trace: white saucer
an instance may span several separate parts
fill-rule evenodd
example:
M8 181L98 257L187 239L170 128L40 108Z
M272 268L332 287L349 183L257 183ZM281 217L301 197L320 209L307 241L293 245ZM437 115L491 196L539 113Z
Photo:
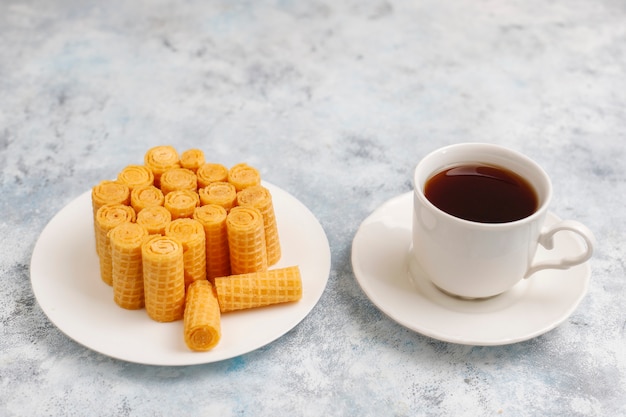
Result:
M364 292L381 311L400 324L412 330L435 339L460 344L485 346L510 344L533 338L553 329L567 319L577 307L587 292L590 276L590 267L588 262L566 270L544 270L519 283L504 294L485 300L464 300L445 295L432 284L421 270L412 265L409 274L409 250L411 243L412 211L413 202L412 191L389 200L363 221L354 238L352 246L352 266L357 280ZM584 244L569 233L560 233L555 236L556 249L550 254L540 246L536 256L541 259L557 256L561 253L574 254L584 250ZM552 224L560 219L550 212L546 221Z
M280 262L271 268L299 265L303 283L303 298L297 302L224 314L221 321L222 335L219 344L209 352L193 352L184 345L182 320L170 323L158 323L148 318L144 309L131 311L120 308L113 301L112 288L100 280L98 259L95 251L91 193L87 191L63 208L44 228L35 246L31 260L31 282L37 301L50 320L69 337L93 350L115 358L131 362L154 365L190 365L214 362L238 356L263 346L279 338L303 320L318 302L326 286L330 270L330 253L329 244L323 228L306 206L289 193L271 184L263 182L272 194L282 251Z

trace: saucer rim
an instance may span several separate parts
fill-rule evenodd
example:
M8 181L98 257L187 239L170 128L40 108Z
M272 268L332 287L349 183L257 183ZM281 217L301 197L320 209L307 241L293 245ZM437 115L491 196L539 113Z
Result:
M578 274L579 289L564 306L568 306L558 318L548 320L536 326L535 330L522 333L513 337L485 338L458 336L444 333L427 324L424 320L416 320L415 316L409 317L403 317L390 311L389 304L383 303L377 294L373 294L367 283L366 274L358 263L359 240L365 226L377 222L393 205L404 204L409 205L407 216L401 222L409 232L411 227L410 207L412 200L413 190L394 197L382 203L362 221L352 241L351 254L351 264L356 281L369 300L383 313L389 318L408 329L425 336L441 341L463 345L480 346L498 346L516 343L532 339L542 335L556 328L569 318L581 303L588 291L591 274L591 269L588 261L574 267L579 271L585 269ZM435 300L416 290L413 298L433 303L440 312L454 312L441 305L437 304ZM546 221L559 221L560 217L548 210ZM410 281L414 280L407 268L401 272L405 280ZM410 241L406 248L407 255L410 249ZM490 314L503 314L501 310ZM469 300L469 303L481 301ZM393 276L397 277L400 271ZM392 278L386 278L387 282ZM447 297L443 293L441 297ZM409 224L406 228L407 219ZM516 304L521 301L517 299ZM416 287L412 282L411 286Z

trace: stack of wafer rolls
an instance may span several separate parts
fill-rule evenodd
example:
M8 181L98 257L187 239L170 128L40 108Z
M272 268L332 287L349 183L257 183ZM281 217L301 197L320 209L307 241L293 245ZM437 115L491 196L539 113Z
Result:
M125 309L144 309L151 319L162 323L184 319L184 340L191 351L211 350L221 339L220 315L232 311L298 301L302 296L302 283L298 266L270 269L281 257L278 229L271 194L261 183L259 170L242 162L228 169L220 163L206 162L202 150L191 149L179 154L172 146L157 146L146 151L143 165L127 165L117 176L115 181L104 180L92 188L92 200L95 237L102 281L112 286L114 303Z

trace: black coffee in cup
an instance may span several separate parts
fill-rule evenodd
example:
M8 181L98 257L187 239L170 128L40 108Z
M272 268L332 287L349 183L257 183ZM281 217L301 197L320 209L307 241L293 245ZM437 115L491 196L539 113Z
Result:
M532 186L521 176L510 170L499 166L478 164L463 164L444 169L431 177L426 181L424 192L427 199L442 211L459 218L480 223L503 223L515 221L528 217L538 209L538 197Z

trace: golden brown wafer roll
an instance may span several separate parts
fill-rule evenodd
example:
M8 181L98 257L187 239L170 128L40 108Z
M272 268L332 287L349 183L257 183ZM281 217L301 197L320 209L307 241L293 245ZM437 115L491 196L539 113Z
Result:
M183 168L174 168L164 172L161 176L160 181L160 188L164 195L177 190L190 190L196 192L197 190L197 179L196 175L193 171Z
M144 208L164 205L164 196L161 190L153 185L147 186L140 186L133 189L131 193L131 205L137 213L141 212Z
M264 223L267 254L269 266L273 265L278 262L281 256L281 248L280 244L277 224L271 194L269 190L261 185L258 185L245 188L237 194L237 204L241 206L249 206L256 207L262 214Z
M94 219L99 208L105 205L123 204L128 205L130 201L130 190L128 185L114 181L104 180L92 188L92 206Z
M249 206L243 207L238 206L231 209L227 216L226 220L230 254L231 274L240 274L265 270L267 269L267 256L264 229L262 215L258 209Z
M173 220L180 218L189 218L193 216L194 209L200 205L199 197L197 193L190 190L177 190L169 193L165 196L164 207L170 211Z
M153 185L154 181L154 176L151 170L147 167L143 165L128 165L117 175L117 182L125 184L129 187L130 191L138 187L149 186Z
M228 182L232 183L235 187L237 191L241 191L245 188L256 185L259 185L261 182L261 177L259 171L255 168L245 163L239 163L230 168L228 175Z
M199 149L188 149L181 154L180 162L182 167L190 170L195 173L198 169L201 166L205 163L205 159L204 152Z
M154 235L158 234L163 235L165 234L165 227L172 221L171 214L164 206L155 206L153 207L148 207L144 209L137 214L136 222L146 228L149 234Z
M184 262L184 269L185 285L188 286L191 282L199 280L206 280L206 241L204 229L201 223L191 218L180 218L170 222L165 228L165 236L174 238L181 242L183 246Z
M216 204L224 207L227 211L236 205L237 193L235 186L227 182L215 182L208 184L205 188L200 188L198 192L201 205Z
M227 181L228 177L228 169L224 166L220 164L216 163L205 163L199 167L196 173L198 178L198 187L203 188L212 182L216 182L220 181L223 182Z
M188 288L186 296L186 303L184 313L184 340L189 349L196 351L206 351L210 350L217 345L221 337L221 316L220 309L215 291L211 283L206 280L200 280L192 283Z
M145 306L147 313L153 320L161 322L170 322L183 318L185 297L183 247L181 243L173 238L161 236L154 236L146 241L142 246L142 259L144 284Z
M154 185L158 187L160 186L160 177L167 170L180 167L180 158L175 148L168 145L157 146L148 150L144 156L144 164L153 171L154 179Z
M214 280L221 312L225 313L230 311L253 308L282 303L298 301L302 296L302 284L300 271L298 265L289 267L258 272L224 277L219 277Z
M132 207L121 204L106 205L99 208L96 214L95 227L97 247L100 264L101 279L109 285L112 285L112 263L110 241L107 234L116 226L122 223L135 221L135 213Z
M136 223L127 222L119 225L112 229L108 235L111 247L112 267L112 281L114 302L120 307L133 310L142 308L144 305L144 288L142 264L142 256L141 247L148 235L147 230L142 226Z
M206 240L206 251L207 277L212 283L214 278L220 276L226 276L231 274L230 265L229 248L226 222L227 214L226 209L218 205L210 204L196 208L194 212L193 218L202 224L205 232Z

